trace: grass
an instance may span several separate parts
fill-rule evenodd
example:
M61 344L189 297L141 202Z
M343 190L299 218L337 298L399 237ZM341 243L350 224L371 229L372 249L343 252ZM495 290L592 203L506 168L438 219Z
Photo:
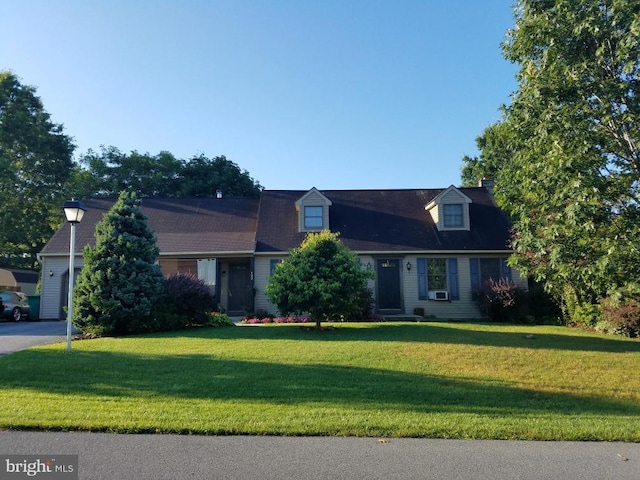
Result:
M74 342L72 355L65 354L63 343L35 348L0 358L0 428L213 434L340 435L362 436L556 440L640 441L640 341L598 335L560 327L438 323L335 324L336 329L318 332L293 325L253 326L194 330L139 337L111 338Z

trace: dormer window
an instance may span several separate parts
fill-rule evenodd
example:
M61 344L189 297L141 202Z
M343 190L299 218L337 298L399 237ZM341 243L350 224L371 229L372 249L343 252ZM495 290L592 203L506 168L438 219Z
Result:
M313 232L325 229L329 229L329 207L333 204L329 199L314 187L295 202L295 206L298 217L298 228L299 232Z
M464 227L464 223L463 206L462 204L442 204L443 210L443 220L445 228L460 228Z
M321 229L323 226L323 206L304 206L304 225L305 229Z
M425 210L428 211L437 229L441 231L450 230L470 230L470 222L469 205L473 202L470 198L460 190L452 185L437 195L425 206Z

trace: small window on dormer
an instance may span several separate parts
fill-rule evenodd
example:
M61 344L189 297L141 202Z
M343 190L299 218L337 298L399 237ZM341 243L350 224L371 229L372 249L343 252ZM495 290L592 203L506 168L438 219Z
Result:
M319 206L304 206L304 228L323 228L323 207Z
M463 208L463 204L443 204L443 219L445 228L460 228L464 226Z

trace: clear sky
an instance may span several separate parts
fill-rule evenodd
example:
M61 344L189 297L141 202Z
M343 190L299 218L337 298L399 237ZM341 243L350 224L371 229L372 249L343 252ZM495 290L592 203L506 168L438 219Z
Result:
M438 188L460 183L461 157L477 154L475 138L500 116L499 108L516 88L516 67L502 58L500 45L513 22L512 0L14 0L0 0L0 69L13 71L26 84L35 86L54 122L62 124L77 146L76 156L102 145L156 154L165 149L180 158L224 155L268 189L305 189Z

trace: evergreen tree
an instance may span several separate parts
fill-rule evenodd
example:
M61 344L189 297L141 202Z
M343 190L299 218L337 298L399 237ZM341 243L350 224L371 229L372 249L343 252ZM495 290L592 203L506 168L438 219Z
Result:
M159 252L154 234L148 226L146 217L139 208L140 201L132 192L122 192L113 207L96 226L96 246L87 246L84 251L84 266L79 276L74 296L73 320L75 325L82 330L103 335L122 335L154 331L156 327L152 314L152 308L163 296L164 277L156 262Z

